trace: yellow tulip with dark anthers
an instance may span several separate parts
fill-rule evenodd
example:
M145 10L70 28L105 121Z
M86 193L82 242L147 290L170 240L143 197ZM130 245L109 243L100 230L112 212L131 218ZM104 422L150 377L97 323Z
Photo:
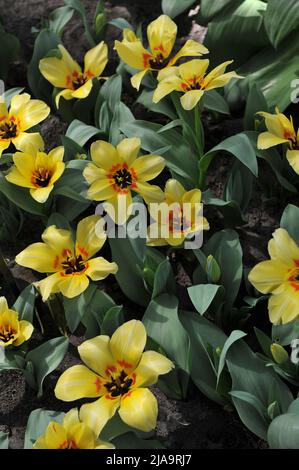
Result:
M149 205L149 211L151 216L155 221L149 226L148 231L149 238L147 244L150 246L162 246L166 245L177 246L181 245L187 237L204 230L209 230L209 224L205 217L202 216L200 212L202 208L201 202L202 194L199 189L195 189L188 191L175 179L171 179L167 181L165 188L165 199L161 204L155 205Z
M225 86L232 78L240 78L235 71L226 72L226 68L234 61L228 61L218 66L208 73L206 73L209 66L209 60L194 59L183 64L177 67L172 67L161 71L158 75L158 79L159 83L153 95L153 102L157 103L167 95L175 91L184 93L181 99L182 107L186 110L190 110L194 108L207 91Z
M38 149L43 149L44 145L42 137L39 133L31 133L26 132L45 119L50 114L50 109L43 101L32 99L31 101L29 94L23 93L12 98L9 110L4 102L0 102L0 155L12 144L19 150L24 150L29 143Z
M101 335L82 343L78 349L81 359L86 365L76 365L67 370L60 376L55 389L55 394L58 399L65 401L71 401L83 398L93 398L100 397L97 401L81 406L80 415L86 424L93 429L101 429L118 409L120 418L128 425L146 432L155 429L158 411L157 400L147 387L156 383L159 375L168 373L173 367L172 362L162 355L153 351L143 352L147 340L145 327L140 321L131 320L118 328L111 337Z
M268 247L268 251L271 259L259 263L252 269L249 275L249 280L258 291L264 294L271 294L268 305L270 320L273 324L287 323L299 318L299 248L295 242L284 228L279 228L274 232L273 237L269 242Z
M9 309L6 299L4 297L0 297L0 347L6 347L11 345L15 346L19 346L29 339L31 337L33 330L33 325L29 322L25 320L18 320L18 313L13 310Z
M13 157L14 165L10 170L6 178L11 183L25 188L29 188L31 196L38 202L42 203L46 202L50 194L54 187L55 182L60 178L64 171L66 165L63 163L64 147L58 147L54 149L47 154L43 152L39 152L32 146L30 151L29 146L26 152L16 152Z
M44 434L36 440L33 446L34 449L112 449L116 448L108 442L102 441L97 438L101 430L97 430L96 432L84 423L81 419L80 413L75 407L65 414L63 421L60 423L56 421L51 421L48 425Z
M111 263L101 257L92 258L99 251L106 241L106 234L100 216L94 215L86 218L80 221L77 227L76 240L74 241L70 230L60 229L53 225L48 227L42 235L43 243L34 243L28 247L16 256L16 261L19 265L30 268L42 273L54 273L35 284L40 291L44 301L46 301L52 293L62 293L65 297L70 298L76 297L86 290L89 284L89 278L94 281L102 280L110 274L115 274L118 268L115 262Z
M102 141L94 142L91 146L91 157L94 162L88 164L83 173L84 177L90 185L87 193L87 197L92 200L99 201L108 201L104 205L106 210L114 221L118 223L124 223L128 218L130 214L130 207L132 203L132 191L139 193L147 203L153 202L163 201L163 191L157 186L148 184L148 181L153 179L161 173L165 166L165 161L162 157L154 155L147 155L138 157L141 143L139 138L129 138L121 141L116 148L109 143Z
M276 114L272 114L264 112L257 113L265 118L265 123L268 131L261 133L258 138L257 147L260 149L267 149L282 144L288 144L288 149L286 155L287 160L297 174L299 174L299 128L296 134L292 117L289 119L276 108Z
M85 98L89 95L92 88L92 78L101 78L102 73L105 68L108 61L108 47L103 41L87 52L84 58L84 71L80 66L71 56L67 50L60 44L58 48L61 54L61 58L53 57L48 57L41 60L39 64L39 68L42 75L55 87L62 90L57 95L55 99L57 108L61 97L67 100L75 99L81 99Z
M141 41L137 38L133 32L129 30L124 30L123 42L115 41L115 48L122 60L127 64L135 69L140 70L140 72L134 75L131 79L132 86L139 90L141 82L145 75L150 71L159 71L170 67L176 63L180 58L185 57L199 56L208 53L208 49L201 44L193 40L188 40L180 50L174 55L173 50L177 34L177 25L166 15L162 15L148 25L147 32L148 41L150 50L145 49Z

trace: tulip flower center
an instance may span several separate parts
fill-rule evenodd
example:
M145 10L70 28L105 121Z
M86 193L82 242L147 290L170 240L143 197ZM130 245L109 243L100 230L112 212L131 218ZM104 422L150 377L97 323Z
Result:
M18 133L18 129L17 125L14 121L13 119L11 120L6 122L2 124L0 124L0 138L1 140L6 139L11 139L16 137Z
M134 381L133 379L128 377L128 376L123 369L120 374L117 376L111 376L110 381L105 384L105 387L112 397L116 397L124 395L129 392L130 388Z
M88 78L84 73L79 74L78 72L74 72L72 78L72 84L73 90L76 90L83 86L86 82L87 82Z
M17 332L13 329L11 325L0 325L0 341L7 343L13 339L15 338Z
M59 447L59 449L67 450L68 449L79 449L79 448L76 443L72 440L68 441L69 440L65 440Z
M184 217L183 218L181 213L174 213L172 210L169 215L169 229L170 233L177 232L183 232L190 228L191 227L191 223Z
M127 187L131 186L132 182L132 176L129 170L125 168L118 170L113 176L114 182L115 180L116 185L122 189L126 189Z
M34 185L38 187L46 187L48 186L52 176L51 172L48 169L40 168L38 170L33 173L31 180Z
M68 256L66 260L61 263L62 266L65 272L65 274L70 275L70 274L79 273L85 270L86 268L85 263L83 260L81 255L80 255L76 257L70 257Z
M190 91L193 90L200 90L204 88L204 80L203 78L199 78L195 76L195 77L189 79L185 82L181 84L181 86L184 92Z
M162 53L159 53L159 54L155 56L155 58L150 59L149 62L150 68L154 70L160 70L166 67L169 61L169 59L164 57Z
M299 262L298 260L295 260L296 268L293 270L289 270L291 271L291 275L289 276L288 280L291 284L292 287L297 291L299 291L299 270L297 266L298 266Z

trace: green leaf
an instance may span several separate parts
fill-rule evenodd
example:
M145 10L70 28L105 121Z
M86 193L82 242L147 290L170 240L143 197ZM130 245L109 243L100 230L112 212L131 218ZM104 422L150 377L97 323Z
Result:
M11 99L15 96L18 95L24 91L24 87L15 87L17 88L12 88L4 92L3 98L5 102L7 107L9 107L11 103ZM1 159L3 158L3 154L2 153Z
M32 411L29 417L27 424L25 435L25 439L24 448L27 449L32 449L33 445L38 438L44 434L47 427L50 422L53 421L60 423L62 422L65 415L65 413L56 411L49 411L42 409L37 409Z
M276 342L283 346L287 346L290 345L293 340L297 340L299 337L299 323L297 322L291 322L286 324L280 325L273 325L272 328L272 338L273 342Z
M49 19L49 30L51 31L58 36L61 37L64 29L67 24L71 19L73 15L74 11L73 9L68 6L63 6L56 9L50 14Z
M168 259L164 259L158 266L155 273L154 280L154 284L152 294L152 299L159 297L162 293L175 294L176 285L171 265Z
M48 219L47 223L47 227L54 225L58 228L61 229L63 229L71 231L71 227L68 220L61 214L59 213L53 212Z
M17 59L20 49L20 43L16 36L10 34L0 30L0 41L1 45L0 52L0 79L6 79L9 69L10 64Z
M31 196L28 190L24 188L19 187L8 182L5 178L4 174L0 171L0 191L12 202L25 211L39 216L44 215L43 205L35 201Z
M82 322L86 328L85 338L87 339L92 338L100 334L101 334L102 324L106 314L109 310L115 307L115 303L111 297L107 294L101 290L97 289L95 285L90 285L89 288L93 290L94 294L91 298L90 302L85 305L84 309L85 313L82 319Z
M282 1L278 0L269 0L264 20L266 30L270 40L274 47L277 48L278 46L293 30L298 28L299 17L298 4L298 0L286 0Z
M7 449L8 449L9 443L9 433L5 433L0 431L0 450Z
M115 330L124 323L125 319L124 320L123 307L121 306L112 306L107 312L104 317L101 328L101 334L103 335L107 335L111 337Z
M71 139L80 146L83 147L88 141L90 139L101 132L96 127L87 125L79 120L75 119L70 125L67 130L66 135L67 137Z
M175 120L177 116L169 100L165 99L162 100L158 103L153 103L153 98L154 90L144 89L135 102L141 104L146 108L153 112L159 113L164 115L168 117L172 120Z
M262 349L263 353L267 355L268 357L272 358L271 348L270 350L270 348L273 342L269 337L262 332L262 331L255 327L254 330L257 337L259 343Z
M230 335L227 339L221 351L218 367L217 376L217 385L218 385L222 371L223 371L225 365L227 353L233 344L240 339L246 336L247 335L243 331L235 330Z
M54 186L53 195L58 196L56 195L64 196L71 199L84 203L89 202L86 198L86 193L88 188L88 184L83 175L81 171L75 169L67 168L66 169L61 177Z
M57 368L63 359L67 351L69 343L68 339L64 337L59 337L57 338L51 339L34 349L29 352L26 357L27 364L32 364L34 373L35 382L39 398L42 394L42 388L45 377Z
M115 108L119 103L121 100L122 84L122 80L121 76L117 75L113 75L105 82L101 88L100 93L101 97L108 103L108 106L111 112L114 112Z
M290 204L285 208L285 209L282 215L281 221L280 222L280 226L288 231L289 235L293 238L295 242L299 245L299 208L294 205Z
M80 0L64 0L65 4L68 6L72 7L80 16L83 23L84 28L86 37L92 47L96 46L96 44L89 27L89 23L87 17L84 5L83 4Z
M226 201L229 202L233 201L237 203L242 213L245 213L247 209L251 199L252 193L253 180L253 176L251 172L243 165L241 165L239 161L236 161L230 171L229 177L226 183L224 194Z
M36 295L36 290L33 285L29 285L23 290L13 306L12 309L18 312L19 316L19 320L25 320L31 323L33 322L34 311Z
M199 24L204 24L205 26L209 22L217 15L221 12L227 7L230 6L234 6L234 7L240 3L240 0L217 0L217 2L209 0L201 0L201 3L199 15Z
M117 437L113 440L113 444L115 445L117 449L165 449L162 443L157 440L146 440L140 439L134 432L130 432Z
M114 18L107 23L118 28L122 30L125 29L129 29L134 30L132 25L125 19L121 17L117 18Z
M191 300L197 311L202 315L207 311L214 299L218 291L221 286L213 284L200 284L194 286L188 287L188 293Z
M172 18L174 18L183 12L194 4L196 0L162 0L162 9L163 13L171 17Z
M219 113L229 115L230 113L229 107L226 100L224 99L222 95L215 90L212 90L205 93L202 99L203 108Z
M72 299L66 298L68 297L63 297L63 304L67 323L68 327L72 333L75 331L83 317L87 312L90 304L97 291L96 286L91 283L88 288L80 295Z
M264 95L260 89L254 82L250 87L249 93L247 99L244 120L244 126L246 130L256 130L256 121L257 117L256 113L262 111L269 112L269 108Z
M204 155L200 162L200 167L203 169L207 169L211 162L218 152L225 151L233 155L242 163L252 172L254 176L258 176L258 167L256 155L252 146L249 139L246 134L241 133L228 138L219 144Z
M270 448L275 449L299 449L299 414L291 413L286 413L288 414L283 414L275 418L270 425L268 430L267 437Z

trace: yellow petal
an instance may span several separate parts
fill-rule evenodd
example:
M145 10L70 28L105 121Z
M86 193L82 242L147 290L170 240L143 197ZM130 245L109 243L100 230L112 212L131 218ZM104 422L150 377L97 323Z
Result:
M292 291L286 288L285 291L278 294L272 295L269 301L268 305L270 321L274 324L277 324L281 323L283 324L296 320L299 314L298 307L299 296L297 291Z
M55 169L51 177L49 185L50 184L52 184L52 185L61 177L64 172L65 168L65 164L62 162L57 162L55 165L56 168Z
M133 87L139 91L141 83L144 77L148 72L148 69L146 69L139 72L137 73L131 77L131 83Z
M6 180L15 185L27 188L31 188L34 187L30 180L24 177L14 165L9 171L9 173L5 176Z
M2 155L3 151L7 149L9 147L10 143L10 141L8 140L0 140L0 156Z
M38 133L25 132L21 132L13 141L14 146L19 150L25 152L27 152L30 148L30 151L33 147L35 150L43 150L44 148L44 142L42 136Z
M157 401L153 394L147 388L139 388L132 391L122 397L119 413L122 420L127 424L132 427L140 430L146 432L153 430L156 426L158 411Z
M28 182L31 180L32 174L35 170L35 155L30 154L28 153L18 152L14 154L13 159L15 165L18 170Z
M72 94L73 98L79 99L83 99L89 96L93 84L92 79L88 79L87 82L76 90L72 92Z
M193 79L194 77L198 78L204 76L209 66L209 60L207 59L203 60L195 59L190 61L189 61L179 66L179 73L183 80L188 80L186 81Z
M78 348L79 355L83 362L92 370L98 374L103 377L110 377L110 372L114 370L115 366L115 361L110 350L110 340L109 336L101 335L96 337L89 340L83 342ZM104 393L107 390L103 388ZM103 380L102 386L104 382Z
M202 194L200 190L198 189L192 189L194 190L187 191L183 196L182 200L183 204L200 204L201 202Z
M42 235L42 239L51 249L57 256L62 256L65 258L66 251L73 253L74 249L74 244L70 230L60 229L59 230L56 226L52 225L48 227L45 230Z
M82 256L83 260L86 260L90 258L101 249L104 244L106 240L107 236L103 228L103 224L100 223L102 219L97 215L92 215L81 220L77 226L76 239L76 253Z
M295 131L292 123L283 115L279 113L273 114L263 112L256 113L265 118L265 123L267 128L270 133L276 135L274 136L279 137L287 140L288 137L285 136L285 131L288 135L296 137Z
M42 121L48 116L50 112L50 108L42 101L38 100L31 100L19 108L18 113L18 117L20 120L20 130L25 131L40 123Z
M8 304L6 298L3 296L1 296L0 299L0 315L7 311L8 309Z
M164 199L164 194L162 190L162 189L155 185L152 185L148 183L144 182L137 182L134 190L141 195L144 200L147 204L154 203L158 203L163 201Z
M60 99L63 98L66 100L71 100L74 98L73 93L73 91L69 89L64 89L56 95L55 100L56 107L59 108Z
M95 435L93 431L87 426L83 423L76 423L73 427L69 429L67 435L68 441L74 443L76 449L95 449Z
M108 48L106 44L102 41L96 46L87 52L84 59L85 69L86 74L90 73L95 77L99 77L102 73L105 68L108 61Z
M140 40L132 42L124 40L121 42L115 40L115 49L123 62L136 69L139 70L149 69L148 61L152 56L143 46Z
M85 273L91 280L96 281L102 280L104 279L111 274L116 274L118 270L118 268L117 264L113 262L111 263L106 260L102 257L98 257L88 261L88 267L85 272Z
M287 159L289 163L292 167L294 171L298 174L299 174L299 150L288 150L286 156Z
M263 150L268 149L275 146L288 142L289 141L285 139L277 136L269 132L264 132L258 135L257 148Z
M119 406L120 401L118 397L111 399L109 395L107 395L102 397L98 400L92 403L83 405L80 410L80 419L91 429L92 429L96 436L100 434L106 423L113 417Z
M90 163L84 168L83 175L84 177L89 184L95 183L98 179L102 179L101 180L106 178L106 171L97 167L94 163Z
M14 116L18 115L19 112L22 107L29 103L30 99L30 95L27 93L21 93L23 94L13 96L11 102L9 113L10 116Z
M182 203L183 201L183 197L186 191L185 190L183 186L178 181L174 179L171 179L166 182L165 189L166 202L170 204L174 202Z
M33 269L39 272L43 273L47 273L54 272L58 269L55 268L55 252L51 248L44 243L35 243L29 246L16 256L16 263L22 266Z
M47 80L55 87L59 88L63 88L67 87L68 80L67 79L70 73L70 71L61 59L59 59L56 57L48 57L40 60L39 65L39 69L41 73L45 78Z
M123 39L126 41L132 42L139 41L138 37L136 35L133 30L132 30L128 28L124 28L123 33Z
M166 374L171 371L174 366L172 362L164 356L154 351L147 351L142 354L141 360L138 366L134 372L136 375L136 381L133 387L148 387L156 383L159 375Z
M115 449L115 446L112 444L111 443L100 440L99 439L96 443L95 449Z
M48 199L50 194L53 189L53 185L51 186L50 186L43 188L30 189L30 193L33 199L39 203L45 203Z
M36 288L40 291L42 298L43 302L47 301L51 294L59 293L60 289L61 275L60 273L55 273L38 282L34 284Z
M103 203L104 210L108 213L109 217L117 224L122 225L127 221L132 212L132 200L131 191L126 194L118 194L107 201Z
M3 102L1 102L1 96L0 98L0 122L1 122L6 119L8 118L8 110L6 104Z
M191 90L184 94L180 99L182 106L185 110L192 110L198 103L202 97L205 91L201 90Z
M147 34L148 40L152 53L156 55L162 53L163 57L166 58L169 56L173 48L174 44L177 34L177 26L171 18L166 15L160 15L157 19L150 23L147 29Z
M46 443L44 437L39 437L35 442L33 445L33 449L47 449Z
M89 284L89 280L85 273L81 274L68 275L62 279L58 286L59 290L65 297L69 298L73 298L78 296L82 293L87 289Z
M131 166L137 157L139 153L141 145L141 143L140 138L135 137L133 138L127 138L122 140L117 146L117 151L120 158L130 166Z
M269 253L272 259L280 261L291 266L288 267L294 267L296 260L299 264L299 248L295 242L290 236L286 230L282 228L278 228L272 235L273 239L269 241L268 248Z
M185 57L191 57L200 56L209 52L207 48L200 43L196 41L189 39L184 45L178 52L171 60L168 65L171 66L177 62L180 58Z
M57 46L61 54L64 65L68 69L70 73L75 72L82 73L81 67L78 64L71 56L67 50L61 44Z
M182 91L181 87L182 81L179 77L175 76L173 77L163 79L165 80L160 81L157 87L154 92L153 97L153 103L157 103L166 96L174 91Z
M101 179L91 184L87 191L87 195L88 199L95 201L100 201L107 200L115 196L116 192L111 183L110 179L104 178L106 179Z
M47 450L48 449L58 449L62 448L62 447L67 440L67 436L66 431L60 423L56 422L50 422L47 428L44 438Z
M278 261L270 260L272 261L264 261L258 264L253 268L249 274L248 278L251 283L259 292L266 293L272 292L279 287L282 283L286 281L289 276L288 270L288 266Z
M144 326L141 321L135 320L131 320L120 326L114 333L111 338L110 345L110 349L117 363L127 371L131 372L135 369L139 362L146 343L146 331Z
M162 157L154 155L148 155L137 158L133 164L133 167L137 174L138 181L148 181L153 179L157 177L161 173L165 166L165 161Z
M65 414L62 424L66 431L73 426L79 423L79 413L77 408L73 408Z
M30 322L23 320L22 319L19 323L19 334L17 338L13 343L16 346L18 346L22 344L29 339L32 335L34 329L32 324Z
M56 398L67 402L76 400L82 398L93 398L101 396L103 392L101 384L102 384L102 379L96 374L83 365L75 365L66 370L59 378L54 391Z
M52 162L61 162L63 161L64 153L64 148L63 146L59 146L54 148L49 152L48 157Z
M90 148L91 156L92 160L101 168L107 171L111 170L111 167L119 163L119 158L115 148L109 143L104 141L99 140L93 143Z

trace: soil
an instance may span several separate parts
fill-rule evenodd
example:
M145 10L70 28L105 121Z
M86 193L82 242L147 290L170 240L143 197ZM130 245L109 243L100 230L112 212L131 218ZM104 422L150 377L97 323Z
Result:
M264 448L266 444L248 431L242 424L236 414L223 409L210 401L198 391L194 389L187 401L177 401L169 399L160 390L153 388L159 402L159 417L156 436L168 447L173 449L196 448L209 449ZM70 336L71 345L65 359L58 369L47 378L44 385L44 396L39 400L26 383L21 373L17 371L8 371L0 376L0 430L10 432L10 448L22 448L27 419L31 411L40 407L50 410L60 410L67 411L71 406L57 400L53 392L57 379L61 372L79 361L76 347L82 342L83 338L79 336ZM7 88L26 84L26 65L31 58L34 42L33 28L39 28L52 10L63 4L63 0L16 0L12 2L0 0L0 12L4 28L19 37L22 45L21 57L12 67L7 80ZM240 228L239 232L244 251L245 266L251 266L266 257L266 245L274 229L278 226L282 210L277 208L277 200L263 200L258 186L250 205L247 225ZM0 245L20 289L28 283L36 280L36 273L15 265L13 256L30 243L39 240L42 227L40 220L30 217L25 223L17 241ZM113 0L105 2L106 12L111 19L120 16L135 24L141 21L149 22L161 13L161 0L152 0L148 2L141 0ZM74 17L68 27L63 39L66 46L77 59L81 58L88 46L85 39L82 26L78 18ZM219 198L222 194L226 177L231 168L232 160L224 155L212 164L208 177L208 185ZM59 117L51 115L42 126L42 132L48 149L60 144L60 135L65 132L66 124L61 122ZM222 122L209 130L209 143L211 147L226 137L239 132L243 127L239 118ZM202 38L206 32L193 24L191 19L185 15L179 19L180 37L186 38L189 33ZM186 295L186 286L190 285L190 278L183 266L183 262L178 259L176 263L178 287L182 295ZM115 285L106 285L106 289L113 292L124 303L131 316L140 317L142 312L124 298ZM116 58L113 51L113 41L120 37L120 31L110 26L107 33L107 40L111 54L110 69L116 65ZM97 2L93 0L82 0L91 19ZM12 300L13 294L7 287L7 283L2 278L3 294ZM149 119L149 114L143 109L138 109L138 118ZM210 218L217 226L219 217L210 213ZM40 341L38 335L31 341Z

